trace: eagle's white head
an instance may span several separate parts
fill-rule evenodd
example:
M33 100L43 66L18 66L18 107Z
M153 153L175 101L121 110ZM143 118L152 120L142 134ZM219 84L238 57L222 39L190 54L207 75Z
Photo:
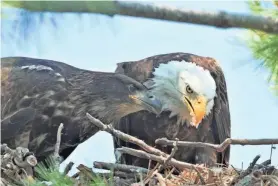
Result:
M171 111L170 117L177 116L178 120L178 124L184 124L184 122L197 128L200 123L204 117L208 115L211 111L213 107L214 103L214 98L216 95L216 85L214 80L209 71L191 62L184 62L172 61L166 64L162 64L157 68L155 69L153 78L145 83L147 87L152 89L152 91L156 96L160 98L161 102L163 103L163 107L162 111Z

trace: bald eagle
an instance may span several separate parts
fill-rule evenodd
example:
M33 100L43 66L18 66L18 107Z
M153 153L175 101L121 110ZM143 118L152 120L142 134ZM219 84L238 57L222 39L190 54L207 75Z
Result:
M150 145L155 146L164 151L170 153L172 147L164 147L155 144L155 139L165 137L173 140L177 138L180 140L205 142L217 144L222 142L231 135L230 128L230 116L228 99L225 78L222 70L218 63L213 58L200 56L188 53L167 53L169 54L156 55L138 61L122 62L117 64L116 72L124 74L144 84L148 87L155 96L161 100L163 107L160 118L153 114L142 111L125 116L115 125L117 129L137 137L143 140ZM224 153L218 153L209 148L199 148L179 147L174 157L179 160L195 164L205 164L210 167L220 162L223 165L229 165L230 147ZM118 163L125 163L144 167L148 167L148 161L143 159L124 154L120 156L115 150L115 155ZM114 136L114 148L125 146L138 149L139 147L133 144L122 141Z
M145 86L129 77L121 74L98 72L80 69L61 62L42 59L19 57L8 57L1 60L1 143L5 143L12 148L19 146L29 148L35 155L39 161L43 160L54 151L56 140L57 130L61 122L64 124L61 140L60 154L65 160L77 146L98 132L98 128L89 122L86 116L87 112L108 124L119 119L128 114L143 110L154 113L159 113L161 109L161 104L153 95L148 92Z

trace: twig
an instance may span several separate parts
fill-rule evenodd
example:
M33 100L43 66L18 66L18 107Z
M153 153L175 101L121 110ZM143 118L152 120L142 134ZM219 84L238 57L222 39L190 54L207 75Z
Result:
M177 141L175 141L173 145L173 146L172 150L170 154L167 158L164 163L164 165L168 165L167 164L171 158L173 158L175 154L178 149L177 145Z
M155 174L159 182L159 185L162 186L166 186L165 181L165 180L162 176L162 175L157 172L153 173Z
M5 1L5 3L15 7L24 8L30 11L34 11L63 13L67 12L90 13L98 13L111 16L116 15L120 15L154 19L171 21L189 23L212 26L220 28L243 28L260 30L265 32L274 33L278 33L278 20L274 18L262 16L257 16L248 14L230 13L222 11L216 12L211 12L187 10L174 7L164 6L133 2L117 1L78 1L74 3L69 3L56 1L21 1L17 2L11 1Z
M63 123L61 123L58 129L57 134L57 140L55 146L54 156L55 158L59 158L60 157L59 153L61 140L61 134L63 127Z
M150 181L153 176L155 172L158 172L157 168L158 169L160 165L161 164L157 163L154 168L149 171L147 176L146 177L143 181L144 185L145 185Z
M124 133L120 131L115 129L110 125L106 125L104 124L99 120L95 118L88 113L86 113L87 116L90 121L95 125L101 129L99 130L105 131L117 137L126 142L129 142L135 144L139 146L144 150L150 153L156 154L157 155L166 157L167 155L167 154L155 148L148 145L142 140L139 139L135 137Z
M83 173L87 177L92 180L94 179L95 175L95 173L91 170L93 169L89 168L86 166L82 164L81 164L76 168L81 172L79 173Z
M220 144L215 144L199 142L177 141L177 146L185 147L183 146L190 147L209 147L217 151L218 152L222 152L230 145L263 145L278 144L278 140L277 138L273 139L235 139L227 138L225 141ZM156 140L155 143L161 145L173 146L175 142L174 140L169 140L166 138L160 138Z
M240 175L240 173L232 164L231 166L233 169L237 174L238 175Z
M167 174L165 178L168 179L166 178L170 177L170 175L174 172L175 168L174 166L168 174Z
M137 150L125 147L121 147L123 148L118 148L117 150L123 153L132 155L140 158L149 159L159 162L161 164L163 164L166 160L167 158L161 156L157 156L152 154L150 154L141 150ZM180 169L184 169L187 168L192 169L195 165L188 163L179 161L172 158L172 159L169 160L168 164L178 168Z
M204 179L201 174L196 167L194 167L192 168L196 171L201 183L204 185L206 184Z
M164 163L159 165L158 169L160 172L163 168L163 167L167 166L168 163L170 159L174 157L175 154L178 149L177 145L176 144L175 142L174 145L172 149L170 154L164 162Z
M14 176L12 172L12 175L11 173L7 171L3 171L3 173L1 170L1 180L3 178L8 182L20 185L22 183L21 180ZM8 183L7 185L9 185Z
M79 177L80 172L76 172L75 174L70 177L73 178L74 178L74 179L78 177Z
M275 148L277 147L274 147L273 143L271 146L270 159L271 161L272 157L272 154L273 150L277 149Z
M260 157L260 155L257 155L250 164L248 168L239 175L239 179L242 179L243 178L252 172L253 169L256 164L257 160L258 161Z
M271 160L270 159L263 162L260 164L256 165L256 169L260 169L265 167L271 164Z
M263 180L268 180L269 181L274 185L278 185L278 181L277 176L269 175L262 175L260 178Z
M255 166L257 161L259 160L260 156L261 155L257 155L250 164L248 168L244 171L243 170L239 176L234 178L232 182L232 183L236 183L240 180L247 176L248 175L253 171L254 167Z
M131 169L129 169L129 172L126 170L128 170L125 166L124 168L125 165L116 166L112 165L112 163L108 163L106 164L102 162L98 162L105 165L104 166L100 166L98 163L97 167L105 168L112 167L114 166L116 168L127 171L127 172L119 171L118 169L116 172L114 168L113 172L113 176L122 178L131 179L129 178L135 179L133 178L139 179L140 177L140 176L139 172L133 171L133 173ZM82 164L81 164L76 168L80 171L79 175L81 173L87 177L92 180L95 177L99 176L107 178L111 178L111 173L94 173L91 168L88 167ZM143 174L143 176L146 176L146 174ZM135 166L131 166L129 167L133 167Z
M271 159L270 159L268 160L267 160L261 163L262 166L267 166L271 164Z
M120 171L124 172L135 173L141 172L142 173L148 173L148 170L144 168L130 165L120 164L109 163L103 162L99 162L95 161L93 164L95 169L96 168L110 170Z
M116 177L128 179L140 179L140 174L138 173L128 173L120 171L113 171L113 176ZM97 176L100 176L108 179L111 178L111 173L97 173ZM146 174L142 175L145 176L146 176Z

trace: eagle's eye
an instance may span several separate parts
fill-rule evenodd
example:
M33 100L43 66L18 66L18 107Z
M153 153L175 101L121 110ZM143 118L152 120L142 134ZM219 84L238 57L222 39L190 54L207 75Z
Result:
M186 86L186 91L191 94L192 92L193 94L193 91L189 85Z

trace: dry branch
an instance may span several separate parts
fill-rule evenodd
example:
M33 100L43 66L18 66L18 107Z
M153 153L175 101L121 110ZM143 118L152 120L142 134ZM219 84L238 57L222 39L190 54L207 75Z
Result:
M160 171L164 168L162 167L167 167L168 163L170 160L171 159L173 158L178 149L177 145L176 144L175 142L174 145L172 149L170 154L163 163L164 164L159 164L157 169L159 170L157 171Z
M94 171L90 168L82 164L81 164L76 168L80 171L76 174L75 178L78 177L82 179L84 185L84 181L92 180L97 177L107 179L111 179L111 176L115 177L113 178L117 177L123 180L127 180L128 178L131 182L131 179L134 183L135 181L140 179L141 175L144 176L146 176L146 174L144 174L136 172L131 172L133 171L125 168L118 168L125 171L113 170L112 169L112 174L110 173L100 173L92 172ZM116 167L115 165L111 165L112 163L111 164L107 166L111 166ZM138 167L141 169L144 169L140 167ZM104 162L99 162L102 163ZM120 167L119 165L118 167Z
M92 123L98 127L99 127L100 130L105 131L121 139L121 140L135 144L139 146L146 151L150 153L152 153L161 156L167 156L166 153L163 152L155 148L148 145L142 140L139 139L135 137L124 133L120 131L115 129L110 125L106 125L104 124L99 120L95 118L88 113L86 113L86 114L88 118Z
M122 148L116 149L120 152L125 153L135 153L134 157L135 156L139 157L138 156L139 153L143 158L147 159L154 160L162 164L168 161L170 161L167 163L180 169L187 168L192 168L192 166L196 166L195 165L179 161L175 159L170 157L170 155L163 152L158 149L155 148L148 145L143 141L133 136L124 133L120 131L115 129L110 125L106 125L104 124L99 120L95 118L88 113L86 113L87 116L90 121L102 130L108 132L124 141L128 142L133 143L139 146L144 150L148 152L150 152L148 153L147 153L141 150L136 150L124 147ZM148 154L151 153L153 154Z
M92 180L95 178L93 177L96 177L95 173L93 172L91 168L89 168L86 166L82 164L81 163L78 167L77 165L77 169L80 171L79 176L81 173L85 175Z
M204 185L206 184L204 180L204 179L201 174L198 170L198 169L194 167L192 168L196 171L201 183Z
M55 146L54 155L55 158L58 159L60 158L59 152L60 148L61 138L63 126L64 126L63 123L61 123L57 131L57 137Z
M209 147L217 151L218 152L222 152L230 145L265 145L278 144L278 139L235 139L227 138L225 141L220 144L215 144L199 142L178 141L176 145L182 147L186 146L187 147ZM156 140L155 143L160 145L175 146L173 145L177 142L174 140L169 140L165 138L160 138Z
M144 173L148 173L148 169L147 169L140 167L130 165L120 164L109 163L103 162L99 162L95 161L94 164L94 168L110 170L126 172L131 173L135 173L136 171L136 173L140 172Z
M143 151L141 150L136 150L131 148L123 147L122 148L118 148L117 150L122 153L128 154L141 158L152 160L161 163L159 164L163 164L167 159L167 156L166 158L161 156L154 155ZM170 158L168 164L178 168L182 170L183 169L190 169L194 167L195 165L188 163L179 161L172 158L171 160Z
M143 149L147 149L148 153L142 150L137 150L125 147L116 149L121 153L129 154L138 157L158 162L156 169L148 172L145 182L148 182L150 178L159 181L160 185L181 185L181 183L188 184L194 183L197 185L229 185L233 181L248 182L248 186L259 182L264 179L270 182L275 183L277 176L273 178L271 177L265 177L265 175L270 175L272 170L277 170L272 166L268 166L270 162L269 160L257 165L256 164L258 157L252 162L247 170L243 171L237 171L232 168L226 168L222 167L220 171L213 168L200 167L189 163L179 161L172 158L173 155L177 149L177 146L181 146L179 141L176 140L171 143L173 141L168 140L170 144L174 146L171 155L165 153L161 154L158 149L149 146L141 140L137 139L137 138L116 130L110 125L106 125L88 114L86 115L94 125L98 126L102 130L106 131L117 137L128 142L134 143L138 145ZM196 142L185 142L186 146L190 145L196 147L210 147L220 152L224 150L230 144L250 145L271 144L276 144L276 139L265 139L253 140L243 139L245 140L237 139L227 139L224 143L219 145ZM177 168L182 171L178 176L174 175L163 177L162 175L158 174L160 166L166 163L174 168ZM108 164L102 163L107 170L117 166L117 164ZM113 175L116 176L116 172L117 172L121 175L120 171L115 171ZM157 141L165 142L164 138ZM102 167L99 164L98 167ZM139 185L142 183L136 183Z
M20 184L21 181L27 178L30 181L32 181L33 172L32 168L37 165L37 160L33 153L29 151L29 149L22 147L17 147L16 149L12 149L7 146L7 144L1 144L1 182L6 183L4 184L9 185L12 183L16 183Z
M131 2L119 1L78 1L74 2L52 1L24 1L3 1L7 4L14 7L23 8L35 12L48 12L63 13L67 12L84 13L98 13L108 15L110 16L119 15L148 18L162 20L197 24L202 25L212 26L220 28L242 28L259 30L270 33L278 33L278 19L267 17L238 13L230 13L222 11L218 12L212 12L198 11L186 10L173 7Z
M164 164L167 165L170 159L173 158L178 149L177 145L177 141L175 141L173 145L173 146L172 150L170 154L165 161Z
M64 174L67 175L69 173L72 168L74 164L73 162L69 162L66 166L64 170Z
M257 155L250 164L248 168L244 171L242 171L242 173L238 176L237 180L241 179L248 175L253 171L254 167L259 159L260 157L260 155Z

